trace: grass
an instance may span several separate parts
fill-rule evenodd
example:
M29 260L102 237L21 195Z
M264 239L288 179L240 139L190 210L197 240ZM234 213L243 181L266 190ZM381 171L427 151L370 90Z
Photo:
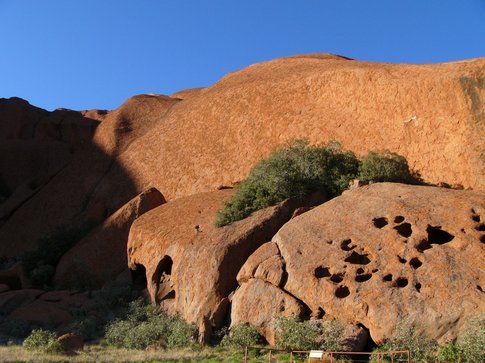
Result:
M22 347L17 345L13 346L0 346L0 361L3 362L208 362L232 362L243 361L244 355L243 349L226 349L196 346L192 347L163 350L141 350L107 347L100 345L89 345L75 355L69 355L35 352L29 351ZM249 361L254 363L267 362L268 358L267 352L263 352L259 355L255 350L249 353ZM280 361L289 361L289 353L281 353L277 355Z

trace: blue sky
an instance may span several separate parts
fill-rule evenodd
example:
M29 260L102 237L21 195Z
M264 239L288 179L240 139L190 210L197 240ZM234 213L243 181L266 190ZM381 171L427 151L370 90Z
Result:
M33 104L48 109L63 107L75 109L115 108L132 95L142 93L158 93L169 94L181 89L211 85L226 73L257 62L292 54L315 52L330 52L364 60L389 62L430 63L485 56L485 0L240 0L23 0L0 0L0 97L18 96L26 99Z

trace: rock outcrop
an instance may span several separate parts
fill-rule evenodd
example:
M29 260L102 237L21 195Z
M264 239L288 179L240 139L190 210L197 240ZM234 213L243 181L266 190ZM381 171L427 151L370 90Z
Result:
M67 288L80 285L99 288L107 282L113 280L127 268L127 258L126 249L130 227L135 220L148 211L164 203L164 198L160 192L153 188L139 195L126 204L80 241L64 255L57 266L55 278L55 285Z
M10 155L0 159L0 199L14 198L0 209L0 255L14 256L34 247L40 238L75 220L91 218L100 223L136 195L151 187L157 188L167 200L216 189L220 185L232 185L245 177L252 166L267 155L276 147L296 138L308 138L313 144L337 139L347 148L361 154L371 149L389 149L405 156L426 181L440 182L483 190L485 177L483 150L483 71L485 59L430 65L389 64L362 62L325 54L311 54L279 59L254 65L227 75L211 87L178 92L172 96L141 95L130 99L114 111L82 111L57 110L52 113L38 109L19 99L2 100L0 116L0 155Z
M212 192L198 194L169 202L146 213L134 222L130 231L128 246L129 265L133 269L143 269L146 273L147 286L151 299L171 313L180 313L187 321L198 325L202 340L209 336L213 328L219 328L226 318L229 306L228 297L237 286L236 276L241 267L249 256L261 245L270 240L282 225L291 218L294 209L301 205L295 200L290 200L254 213L250 217L221 228L214 227L216 212L232 194L232 190L224 189ZM324 201L315 195L307 204L318 204Z
M258 324L267 336L267 325L272 317L287 314L286 306L293 306L298 302L309 310L314 318L336 319L345 324L366 326L375 342L380 343L391 336L396 329L405 324L412 326L429 337L445 341L453 340L459 335L467 319L485 310L483 259L485 255L485 196L483 192L462 191L431 187L384 183L380 183L352 190L286 223L273 238L271 242L261 246L247 261L237 277L241 286L234 295L231 315L232 325L247 322ZM298 315L301 311L292 307L291 314ZM273 277L280 273L283 265L283 279ZM256 315L254 304L255 299L259 304Z

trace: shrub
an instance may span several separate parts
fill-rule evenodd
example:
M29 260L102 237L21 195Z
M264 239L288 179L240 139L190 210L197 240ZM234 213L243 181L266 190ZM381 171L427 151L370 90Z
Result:
M61 344L57 339L57 337L55 333L45 330L40 329L36 329L25 339L23 343L23 347L29 350L39 351L47 353L59 352L63 350Z
M231 347L238 347L255 346L261 343L262 338L255 326L248 324L241 324L232 327L229 331L223 338L220 345Z
M8 337L20 339L18 338L24 338L30 334L31 330L28 324L21 320L9 317L7 317L1 320L0 327L0 334L6 335Z
M460 346L452 343L445 346L441 347L438 351L437 357L439 361L446 362L462 362L463 360L463 352Z
M379 348L378 351L401 350L410 350L413 361L423 361L432 360L433 355L436 351L438 346L436 341L417 334L415 328L407 323L403 323L400 327L395 335Z
M349 182L357 176L359 163L357 159L353 153L343 151L338 143L330 143L324 146L309 146L307 141L298 140L292 145L275 151L266 159L262 160L250 171L249 176L237 186L234 195L217 214L216 225L220 227L245 218L255 211L278 203L290 197L302 198L316 191L322 191L329 197L337 196L348 186Z
M195 333L195 328L187 323L180 316L170 316L157 308L152 306L146 306L139 300L131 303L125 319L120 319L110 323L107 327L105 337L107 343L118 347L122 347L130 349L143 349L150 345L156 345L164 347L174 347L185 346L190 344Z
M462 353L463 360L467 362L485 362L485 315L482 314L481 316L471 318L467 323L462 336L458 341L459 347Z
M372 151L362 158L359 170L359 179L365 182L391 182L412 183L417 181L410 170L406 159L400 155L386 150L382 152L376 152Z
M78 227L61 227L48 236L39 240L37 248L35 250L27 252L22 256L22 264L27 275L31 280L34 287L43 288L50 283L55 271L55 268L63 255L77 242L88 233L93 226L90 222Z
M276 324L276 343L279 348L287 350L308 350L321 348L327 350L337 349L340 348L340 343L336 344L335 343L340 341L342 331L335 331L329 326L331 325L336 328L338 323L324 322L326 323L319 323L312 321L301 321L296 318L280 317ZM330 337L325 335L329 333L335 333L335 336Z

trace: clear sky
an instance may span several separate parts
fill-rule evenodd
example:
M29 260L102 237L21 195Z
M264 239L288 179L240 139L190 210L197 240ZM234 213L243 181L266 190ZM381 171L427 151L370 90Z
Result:
M292 54L315 52L331 52L362 60L415 63L431 63L485 56L485 0L244 0L0 0L0 97L18 96L27 99L33 104L50 110L59 107L78 109L102 108L113 109L133 94L146 93L169 94L181 89L211 85L226 73L257 62Z

